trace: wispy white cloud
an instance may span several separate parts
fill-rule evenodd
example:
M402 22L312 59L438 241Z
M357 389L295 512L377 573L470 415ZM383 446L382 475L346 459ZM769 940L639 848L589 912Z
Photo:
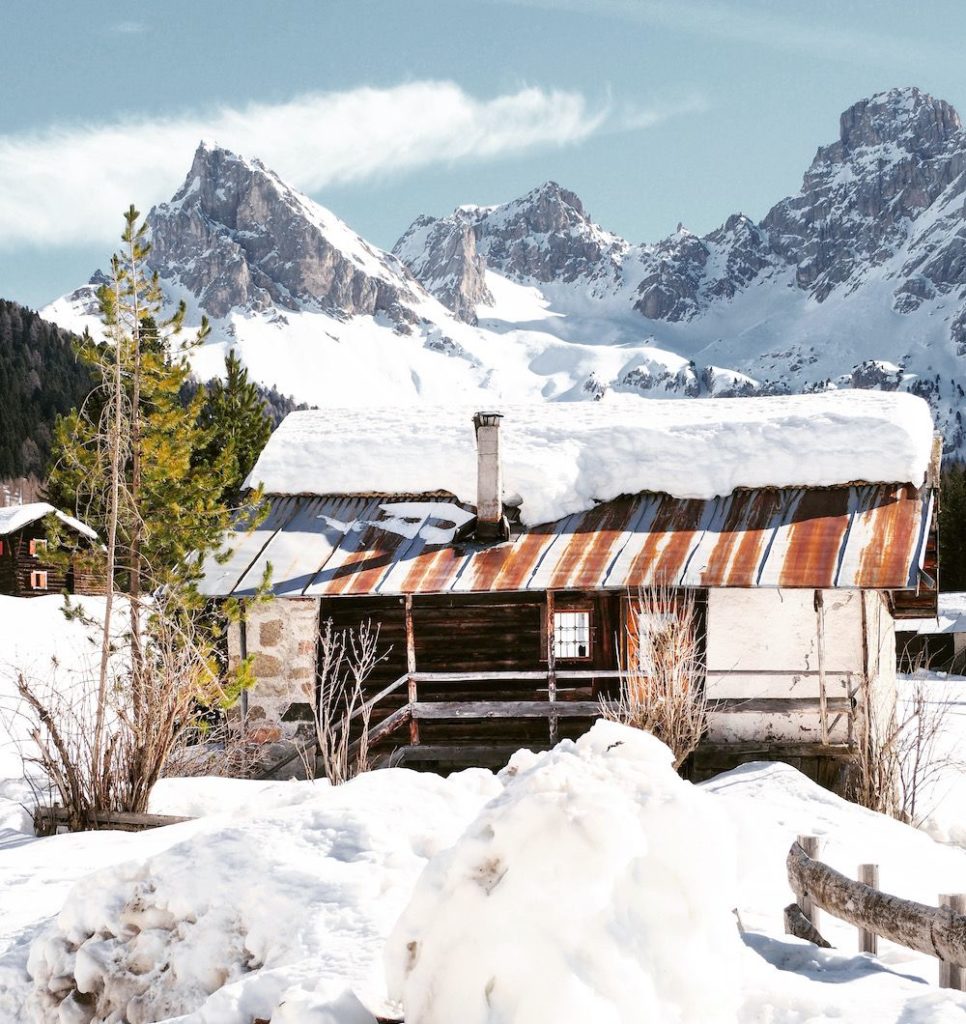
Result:
M721 2L717 0L489 0L489 2L622 18L630 21L768 49L859 63L874 63L906 67L911 60L936 58L935 50L913 40L867 28L860 31L843 27L831 13L818 11L811 0L804 13L795 14L795 6L802 12L803 6L790 3L776 4L773 0ZM873 4L869 10L869 17L874 18Z
M171 195L184 178L197 142L204 137L249 157L257 156L295 186L311 193L333 184L356 182L436 164L470 160L492 160L537 148L575 144L604 129L645 127L680 111L675 105L617 110L609 99L593 106L581 93L528 87L487 100L475 99L453 83L426 81L382 89L362 88L342 92L305 95L281 104L257 104L165 119L130 119L113 123L52 127L36 133L0 136L0 245L9 248L24 244L50 245L110 241L116 236L119 213L132 201L142 209Z

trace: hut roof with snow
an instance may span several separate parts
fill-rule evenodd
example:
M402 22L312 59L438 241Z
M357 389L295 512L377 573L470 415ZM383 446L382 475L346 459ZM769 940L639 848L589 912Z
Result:
M510 532L501 544L480 536L486 472L483 450L474 451L474 411L463 408L358 409L292 412L271 438L249 479L271 497L271 512L263 524L239 537L229 562L211 566L203 588L211 595L251 593L271 561L274 591L279 597L585 589L624 590L654 583L699 587L859 588L917 593L925 582L930 598L914 610L929 615L935 568L928 562L933 511L933 424L926 402L907 394L850 391L809 396L678 401L623 400L507 407L490 419L496 443L496 483Z

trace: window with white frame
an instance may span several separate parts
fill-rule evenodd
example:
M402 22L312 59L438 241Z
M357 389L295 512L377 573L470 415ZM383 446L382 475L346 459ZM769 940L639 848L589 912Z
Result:
M570 610L566 611L555 611L553 617L553 649L555 659L582 659L590 657L591 635L591 616L589 610Z
M32 571L30 577L31 589L38 590L48 590L48 573L45 571Z
M48 548L48 543L46 539L31 539L29 543L29 555L36 558L40 553L45 553Z

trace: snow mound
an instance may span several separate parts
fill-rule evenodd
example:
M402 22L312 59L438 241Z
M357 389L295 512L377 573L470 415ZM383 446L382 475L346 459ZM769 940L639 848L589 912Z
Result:
M379 1008L385 1001L381 956L384 942L428 857L449 845L501 784L491 773L474 769L446 779L397 769L365 775L335 789L321 782L250 786L249 806L172 827L185 838L156 856L104 869L75 886L53 924L32 942L26 967L29 989L21 1019L50 1024L98 1021L113 1024L168 1020L249 1024L255 1017L304 1024L373 1024L364 1002ZM6 1008L0 984L0 1017Z
M655 490L683 498L709 499L741 487L831 486L859 481L923 483L931 452L933 423L927 402L907 393L852 391L810 395L689 401L647 400L611 393L598 403L536 403L502 408L502 451L505 494L523 496L522 519L527 524L547 523L624 494ZM431 407L419 408L326 409L290 413L270 439L247 481L273 494L420 493L445 490L468 502L476 498L476 454L471 407Z
M658 1021L693 1024L734 1022L740 1001L742 945L733 913L736 867L731 830L718 802L676 776L668 748L648 734L603 721L576 742L564 741L549 753L516 755L505 773L506 789L488 805L455 846L431 860L388 943L387 968L390 991L404 1006L407 1024L572 1024ZM701 984L695 984L694 965L701 964Z

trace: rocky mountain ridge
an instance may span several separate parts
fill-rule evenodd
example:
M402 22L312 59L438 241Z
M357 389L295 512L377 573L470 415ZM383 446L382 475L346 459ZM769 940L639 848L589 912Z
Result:
M294 191L264 166L211 146L200 146L182 189L149 215L154 247L151 259L169 295L214 318L216 344L240 347L255 377L311 402L401 401L484 395L509 398L601 399L611 392L686 398L798 392L845 386L912 390L930 400L950 451L963 452L961 364L966 355L966 133L955 110L944 101L907 87L857 102L841 116L837 140L819 147L797 193L781 200L757 223L739 212L702 237L683 229L656 243L630 243L595 223L576 194L552 181L498 207L462 206L445 217L419 216L388 254L367 243L328 211ZM47 314L71 327L89 311L91 289L81 289L50 307Z

